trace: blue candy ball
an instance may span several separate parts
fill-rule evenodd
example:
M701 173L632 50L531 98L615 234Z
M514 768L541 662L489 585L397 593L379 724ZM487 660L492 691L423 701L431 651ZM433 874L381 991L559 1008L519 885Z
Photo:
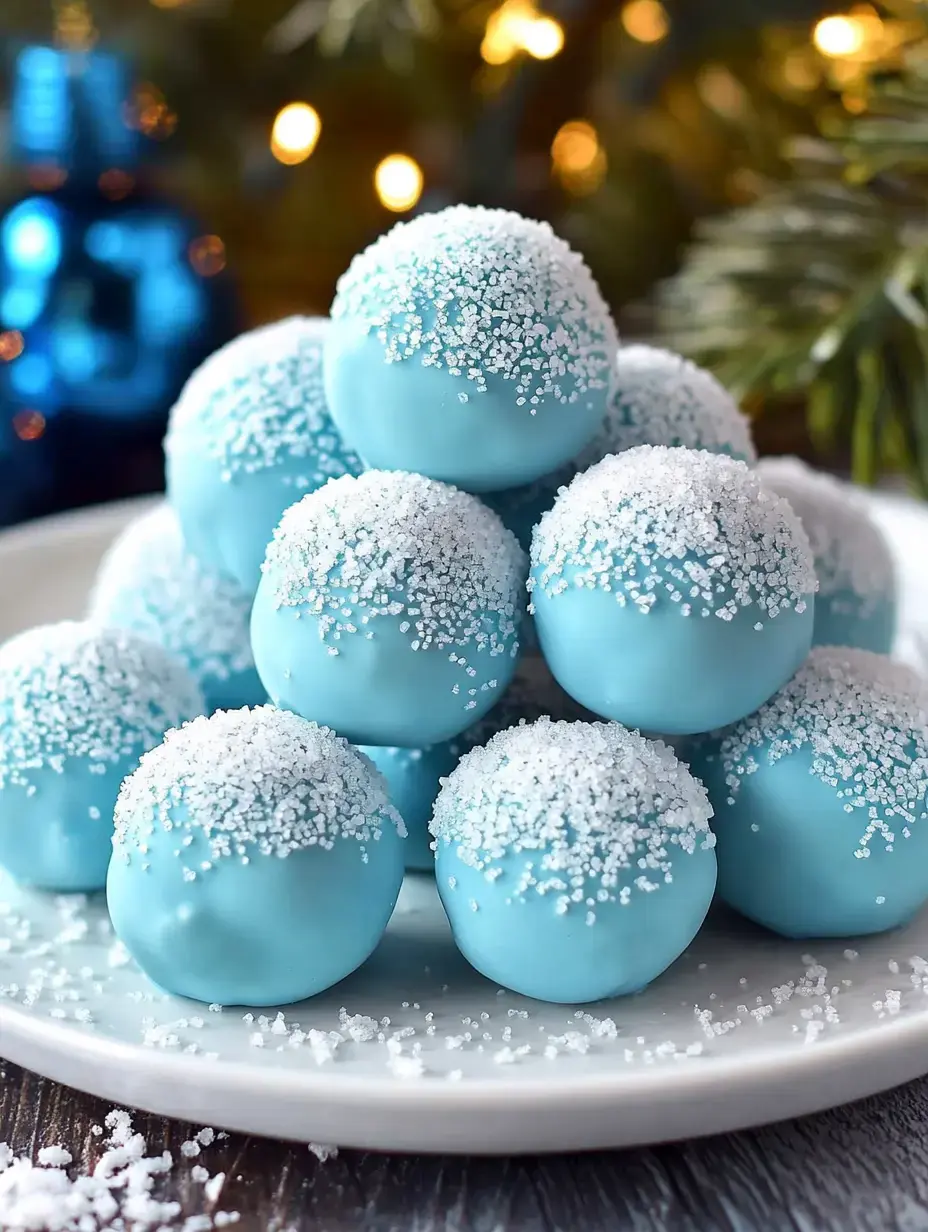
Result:
M358 477L343 477L306 497L286 512L270 544L252 615L252 646L261 680L274 703L333 728L354 743L422 748L454 737L488 711L509 683L515 668L526 561L515 540L477 498L418 475L370 470Z
M757 467L764 484L788 502L802 523L811 544L819 586L815 602L814 645L854 646L877 653L889 653L895 639L897 590L893 560L888 543L854 490L828 475L817 472L796 458L764 458Z
M267 706L213 714L170 733L123 784L116 808L116 831L107 883L107 903L116 933L145 973L168 992L208 1002L260 1006L290 1003L323 991L355 970L376 947L393 910L403 877L402 822L388 802L384 782L367 760L331 732L287 712Z
M609 311L585 263L548 226L502 210L457 206L400 223L358 256L339 281L325 353L325 385L333 417L345 439L369 465L382 469L415 471L475 492L491 491L529 482L563 464L592 439L603 418L614 372L617 337Z
M207 568L185 548L176 514L166 503L132 521L112 544L100 566L89 603L88 616L103 625L126 628L162 646L189 669L204 693L207 711L262 704L267 696L255 669L250 640L251 599L237 583Z
M322 347L329 323L324 319L295 317L246 333L212 355L190 378L171 414L165 445L169 499L178 516L187 547L208 567L233 579L252 597L257 587L265 549L285 508L332 477L359 473L363 464L343 443L328 413L322 380Z
M791 682L759 711L727 730L701 741L692 757L692 770L704 780L715 811L720 896L740 913L787 937L843 937L877 932L906 923L928 899L928 689L911 670L865 650L817 647Z
M111 847L114 806L122 779L135 768L141 755L160 741L165 730L202 713L204 702L197 685L186 670L158 646L128 631L104 628L88 623L65 622L20 633L0 647L0 863L19 883L64 892L98 890L104 885Z
M812 636L815 579L808 539L786 502L767 491L743 461L690 449L643 446L609 457L576 477L535 531L529 583L538 641L556 679L575 699L595 713L634 727L676 735L706 731L741 718L758 707L791 677L808 653Z
M532 722L543 716L570 720L591 717L560 688L539 656L531 656L520 661L515 675L505 694L484 718L453 739L424 749L410 749L398 747L361 746L361 751L366 754L382 773L388 785L391 799L407 826L406 867L412 871L433 871L434 862L429 825L442 780L450 775L465 752L486 742L498 732L522 722Z
M604 421L593 440L567 466L528 485L486 495L485 500L529 552L534 528L555 501L559 488L570 483L575 476L608 456L644 444L697 449L726 454L752 464L757 460L748 420L726 389L709 373L676 354L660 348L637 344L618 349L616 380L607 405Z
M716 883L715 841L707 826L711 811L704 789L665 745L651 742L615 723L555 723L543 718L532 725L511 728L465 756L440 792L434 815L437 884L458 947L471 964L490 979L524 995L555 1002L581 1003L638 991L660 975L689 945L705 918Z

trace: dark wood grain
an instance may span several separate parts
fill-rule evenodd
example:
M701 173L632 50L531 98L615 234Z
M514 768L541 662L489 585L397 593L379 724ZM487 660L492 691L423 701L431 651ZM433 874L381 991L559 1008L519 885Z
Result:
M240 1211L239 1232L601 1232L921 1232L928 1227L928 1078L893 1093L829 1113L755 1131L647 1149L579 1155L513 1159L395 1156L346 1151L321 1164L306 1147L235 1135L204 1149L201 1163L228 1177L215 1204L205 1203L201 1187L190 1180L191 1161L180 1159L179 1145L198 1128L139 1113L133 1119L153 1153L169 1148L177 1161L169 1180L169 1197L182 1202L185 1216L219 1209ZM7 1065L0 1080L0 1136L18 1153L34 1153L43 1145L62 1143L88 1169L100 1149L90 1127L103 1121L108 1105Z

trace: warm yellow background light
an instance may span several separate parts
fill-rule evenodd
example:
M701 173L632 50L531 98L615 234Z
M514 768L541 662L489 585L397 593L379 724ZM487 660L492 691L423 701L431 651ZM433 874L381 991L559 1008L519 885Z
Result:
M378 165L374 174L375 189L380 202L388 209L396 213L404 212L412 208L420 198L423 187L423 173L415 160L405 154L393 154L383 159Z
M533 0L504 0L503 4L491 14L487 21L484 37L480 49L483 60L490 65L504 65L520 52L525 52L534 58L543 60L553 58L562 50L564 43L564 30L555 19L538 14Z
M594 192L602 182L607 168L607 159L594 127L586 120L575 120L564 123L555 136L551 148L552 166L555 174L567 190L577 195L584 195Z
M621 13L622 24L629 36L637 41L648 44L661 41L668 34L670 25L668 14L659 0L630 0Z
M833 15L822 19L816 24L813 34L813 42L822 54L832 57L841 57L854 55L862 49L865 38L864 24L851 16Z
M315 109L305 102L294 102L282 108L274 120L271 136L271 151L277 160L286 165L296 165L309 157L315 148L321 131L321 120Z

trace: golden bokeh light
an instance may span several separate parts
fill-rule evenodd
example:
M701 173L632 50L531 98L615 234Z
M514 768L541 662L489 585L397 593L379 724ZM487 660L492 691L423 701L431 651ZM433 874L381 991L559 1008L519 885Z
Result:
M659 0L631 0L623 8L621 14L622 25L630 37L641 43L652 44L662 41L669 32L670 22L667 12Z
M587 120L574 120L563 124L554 137L551 148L552 167L555 174L566 190L576 195L587 195L595 191L601 184L607 169L607 159L595 129Z
M45 418L38 410L24 410L14 415L12 421L13 430L18 438L23 441L28 442L40 439L45 432L46 424Z
M391 211L399 213L409 210L417 203L422 193L424 180L422 170L414 159L404 154L393 154L384 158L378 165L374 173L374 187L381 204Z
M296 165L306 160L315 150L321 131L321 120L317 111L306 102L294 102L283 107L276 116L272 128L270 146L273 156L284 165Z
M192 240L188 247L188 256L191 265L195 272L204 278L212 277L220 273L226 267L226 251L224 241L217 235L203 235Z
M549 17L539 17L529 24L523 34L523 49L535 59L544 60L550 59L559 54L564 45L564 30L557 21Z
M532 0L506 0L488 18L480 51L483 60L490 65L506 64L520 52L525 52L534 58L542 60L550 59L559 54L564 45L564 28L553 18L540 15Z
M17 330L0 331L0 362L10 362L21 355L25 346L24 338L21 332Z
M821 19L816 25L813 32L813 41L818 50L824 55L834 58L841 58L855 55L864 47L866 32L864 24L857 15L839 15L835 14Z

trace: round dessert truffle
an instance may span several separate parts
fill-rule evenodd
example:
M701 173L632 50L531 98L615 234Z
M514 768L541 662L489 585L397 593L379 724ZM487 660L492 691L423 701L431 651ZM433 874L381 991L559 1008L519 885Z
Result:
M363 963L378 944L396 902L403 876L402 822L388 801L384 782L369 762L333 733L291 713L267 707L217 712L169 733L124 783L116 805L113 855L107 880L107 903L116 933L148 977L165 990L202 1001L257 1006L292 1003L331 987Z
M757 467L765 485L787 500L803 524L812 547L819 585L815 605L814 640L815 645L850 646L888 654L894 640L896 624L896 587L892 554L882 533L871 518L863 501L852 488L821 472L816 472L797 458L764 458Z
M715 810L720 895L740 913L788 937L837 937L878 932L907 922L928 898L928 687L915 672L882 656L850 648L817 647L790 683L755 714L702 742L691 763L706 785Z
M563 723L543 719L495 735L486 746L468 753L447 780L436 803L433 822L438 888L459 949L472 965L489 978L522 994L549 1001L575 1003L635 992L660 975L689 945L705 918L716 883L715 839L707 827L711 809L704 789L666 746L612 723Z
M125 630L107 629L88 623L65 622L31 629L0 645L0 863L19 883L64 892L102 889L110 856L114 806L121 781L136 766L141 755L160 741L165 730L202 712L205 702L189 672L157 645Z
M171 414L165 445L169 500L178 513L186 545L205 565L236 580L250 596L254 595L267 545L284 509L331 478L363 469L358 458L344 446L327 410L322 377L322 346L329 322L323 319L292 317L242 335L213 354L190 378Z
M530 584L538 640L555 677L570 694L595 713L634 727L676 735L708 731L752 712L789 679L807 655L812 639L815 576L808 539L787 503L765 488L747 464L724 456L680 448L642 446L607 458L574 479L539 525L533 538Z
M165 503L129 523L107 552L97 574L88 609L89 618L101 624L128 629L159 644L186 666L203 690L207 711L259 704L267 700L251 654L249 623L252 601L237 583L207 568L185 548L175 512Z
M356 257L339 282L325 348L325 383L332 414L346 441L373 467L414 471L480 493L528 482L562 465L592 439L604 416L615 365L617 337L609 311L585 263L546 225L503 210L457 206L400 223Z
M521 660L512 681L503 697L484 717L457 737L423 749L412 749L393 746L361 746L361 751L366 754L382 773L388 785L391 800L403 818L408 832L405 855L407 869L413 871L432 871L435 865L429 828L433 807L443 780L451 773L464 753L488 740L493 735L520 722L532 722L543 716L570 721L592 717L560 688L541 657L536 655Z
M565 467L531 484L488 495L486 500L528 552L534 527L553 505L559 489L570 483L574 476L610 455L644 444L702 449L715 453L723 453L752 464L757 460L748 420L726 389L709 373L673 352L637 343L618 349L617 376L601 427L591 443Z
M423 747L454 737L488 711L509 683L515 668L526 561L515 539L477 498L414 473L372 471L334 480L286 511L269 547L252 614L252 645L259 674L273 702L332 728L355 743Z

